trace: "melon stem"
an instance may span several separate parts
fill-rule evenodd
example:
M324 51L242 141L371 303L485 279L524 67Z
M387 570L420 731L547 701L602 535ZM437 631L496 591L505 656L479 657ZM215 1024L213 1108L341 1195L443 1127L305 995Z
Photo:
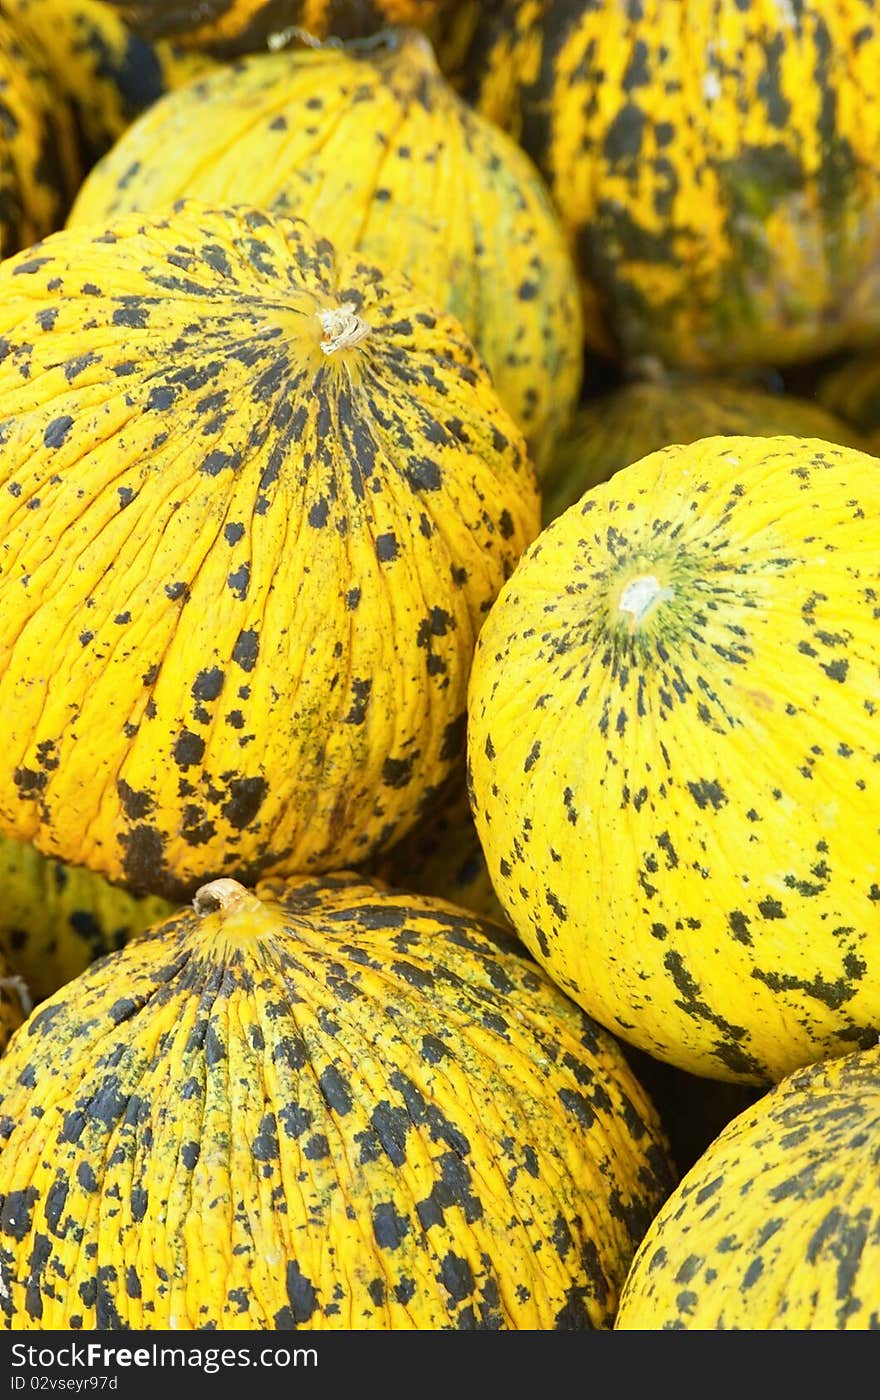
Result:
M371 327L358 313L354 303L346 302L337 307L317 312L322 327L323 335L321 349L328 356L338 350L348 348L359 343L370 333Z
M24 1017L28 1017L34 1006L27 984L22 976L16 974L0 978L0 988L7 989L15 992L19 1000Z
M673 590L660 584L655 575L642 575L629 582L623 590L619 602L619 611L630 614L632 628L639 626L654 607L673 596Z
M219 878L200 887L196 892L192 901L193 907L200 918L218 912L224 913L237 912L249 905L255 907L262 907L260 902L253 893L238 882L230 878Z

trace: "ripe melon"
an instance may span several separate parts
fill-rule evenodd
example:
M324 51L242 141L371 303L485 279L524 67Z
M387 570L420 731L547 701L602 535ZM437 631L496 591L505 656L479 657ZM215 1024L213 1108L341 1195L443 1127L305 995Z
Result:
M880 1018L880 593L880 461L863 453L813 439L714 437L652 453L591 490L541 532L501 592L480 634L470 682L468 744L472 807L492 882L512 924L543 966L596 1019L644 1051L698 1075L759 1084L818 1059L874 1043Z

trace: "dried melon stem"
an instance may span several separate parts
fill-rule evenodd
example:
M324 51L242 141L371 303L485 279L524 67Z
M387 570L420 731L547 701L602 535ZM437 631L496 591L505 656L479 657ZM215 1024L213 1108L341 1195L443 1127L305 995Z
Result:
M322 42L308 31L298 26L292 25L280 30L269 34L266 39L266 47L270 53L274 53L293 44L298 43L311 48L322 48Z
M627 614L631 631L641 625L654 608L674 596L674 589L661 584L657 577L651 574L638 576L627 583L621 593L618 606L621 613Z
M266 901L234 879L223 877L202 886L195 893L192 904L200 923L199 928L206 941L202 951L221 962L236 950L249 949L262 940L275 938L283 924L283 917L275 901L270 899Z
M261 903L253 893L238 882L229 878L220 878L200 887L195 893L192 903L197 914L201 917L216 913L238 913L250 908L262 908Z
M345 39L333 34L321 38L302 26L290 25L267 35L266 46L269 52L277 52L292 45L298 45L318 51L339 50L357 55L360 51L368 54L377 49L386 48L396 52L409 37L407 26L388 26L369 35L358 38ZM433 60L433 49L425 38L430 55ZM424 38L416 31L419 38Z
M0 978L0 989L8 989L16 994L20 1003L23 1015L27 1017L32 1010L34 1004L26 982L22 976L15 974Z
M358 313L354 303L346 302L337 307L317 312L322 327L323 335L321 347L326 355L356 345L370 333L371 327Z

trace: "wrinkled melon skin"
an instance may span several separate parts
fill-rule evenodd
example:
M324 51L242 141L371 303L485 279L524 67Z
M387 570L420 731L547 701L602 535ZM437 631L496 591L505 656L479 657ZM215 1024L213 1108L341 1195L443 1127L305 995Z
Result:
M418 898L344 872L321 881L265 882L253 894L229 881L212 882L187 908L82 974L32 1015L0 1063L0 1318L8 1328L609 1329L633 1252L673 1182L666 1143L654 1109L613 1040L559 993L508 934L444 902Z
M454 8L458 0L200 0L197 4L190 0L108 0L137 31L152 39L171 35L192 46L212 48L224 54L261 50L294 25L319 38L331 36L346 39L368 38L387 27L402 25L431 29L445 12Z
M640 1246L625 1285L615 1325L619 1330L877 1330L880 1325L880 1246L876 1219L879 1062L877 1046L798 1070L734 1119L709 1147L658 1212Z
M525 154L503 133L465 106L441 76L426 38L407 30L378 48L360 52L331 47L252 56L173 93L145 112L83 183L68 221L69 227L102 222L134 210L162 210L184 195L210 203L235 199L308 220L339 249L357 251L381 267L399 269L421 286L429 300L457 316L487 363L502 401L523 430L539 474L577 402L583 367L583 333L575 263L542 180Z
M651 353L671 365L705 371L755 364L782 364L877 340L880 329L880 93L880 28L875 0L804 0L795 4L774 0L638 0L504 0L480 7L465 58L443 59L467 100L518 138L545 177L578 251L589 344L629 359Z
M75 109L88 163L103 155L137 115L169 89L192 80L215 65L208 57L164 41L153 44L131 33L117 13L101 0L4 0L3 11L18 30L39 47L54 90L63 93Z
M436 794L408 833L369 868L371 874L388 883L421 894L445 899L482 917L507 926L507 918L492 885L471 812L463 767L447 783L441 793Z
M844 421L810 400L716 377L672 378L667 380L627 384L586 404L579 410L557 446L550 465L542 474L542 515L545 525L582 497L583 492L654 451L673 444L689 444L707 436L769 436L786 435L816 438L870 452L870 443Z
M540 525L537 487L521 434L502 408L483 364L456 320L432 309L410 284L335 251L304 224L241 206L228 213L188 204L161 219L121 218L110 229L65 231L0 266L0 706L7 726L0 769L0 831L66 863L83 865L137 893L184 899L207 877L295 873L359 863L405 832L430 790L463 759L467 681L476 633L497 592Z
M45 858L30 844L0 837L0 950L23 980L32 1002L39 1002L84 970L93 960L124 945L128 939L174 912L171 903L154 897L137 898L84 868L68 866Z
M802 1064L874 1043L880 1021L880 792L878 715L880 462L868 455L817 440L717 437L651 454L597 486L543 531L502 591L481 632L470 681L468 741L471 802L492 882L514 928L544 967L596 1020L652 1056L709 1078L755 1083L777 1080Z
M0 258L6 258L62 226L82 176L73 112L63 98L55 92L44 53L27 35L12 24L5 12L0 13Z

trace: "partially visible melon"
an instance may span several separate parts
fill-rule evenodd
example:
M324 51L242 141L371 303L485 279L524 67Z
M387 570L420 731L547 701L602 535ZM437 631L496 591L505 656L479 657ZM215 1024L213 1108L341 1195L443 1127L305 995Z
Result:
M76 115L86 165L103 155L133 120L167 90L187 82L215 65L207 56L163 40L152 43L131 32L115 9L99 0L4 0L3 11L18 32L30 40L40 53L57 100L69 102Z
M253 52L283 43L291 30L301 29L318 38L367 39L390 26L411 26L435 31L435 27L462 0L196 0L115 0L106 0L110 7L115 8L136 31L152 40L172 37L194 48L212 49L223 54Z
M349 872L316 881L264 882L251 892L228 880L210 881L186 908L81 974L38 1009L0 1062L0 1326L23 1329L72 1328L403 1330L608 1330L636 1247L675 1179L658 1113L614 1040L566 999L506 932L447 903L398 892Z
M816 438L869 451L869 443L851 426L820 405L794 395L775 393L756 385L722 378L694 378L678 375L627 384L586 403L575 416L556 449L542 479L542 506L545 525L579 499L584 490L610 478L615 472L658 449L674 444L688 444L715 435L773 436L782 435Z
M31 844L0 836L0 951L24 980L33 1001L39 1002L84 970L93 960L123 946L128 939L172 912L173 905L156 897L137 898L85 868L68 865L46 858Z
M182 196L220 205L231 200L306 219L341 251L352 251L386 270L406 273L432 303L456 316L488 365L499 396L525 435L536 469L542 471L577 402L583 364L581 308L572 253L539 172L513 141L459 100L438 69L429 43L420 32L401 30L370 50L327 45L245 57L158 101L137 121L83 182L69 220L70 227L107 222L126 212L163 212Z
M29 989L20 974L14 973L4 957L0 952L0 1055L2 1055L13 1033L24 1020L32 1005Z
M7 258L61 227L82 177L82 168L73 109L63 93L57 92L48 58L41 44L11 20L5 8L0 14L0 259Z
M629 360L652 353L669 365L707 372L752 364L782 365L877 341L880 330L880 28L875 0L604 0L495 0L466 5L441 45L441 60L468 101L515 136L543 173L578 252L588 345Z
M772 1331L876 1331L880 1314L880 1222L878 1218L878 1138L880 1134L880 1050L874 1046L798 1070L733 1118L699 1158L656 1214L637 1252L625 1284L615 1325L618 1330Z

